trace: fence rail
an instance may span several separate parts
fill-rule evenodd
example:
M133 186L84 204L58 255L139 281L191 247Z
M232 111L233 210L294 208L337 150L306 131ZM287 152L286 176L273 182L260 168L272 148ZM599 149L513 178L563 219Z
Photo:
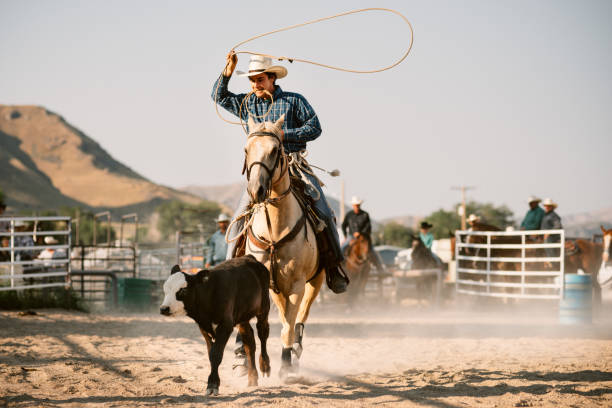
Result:
M564 287L564 246L565 238L563 230L540 230L536 231L456 231L455 259L457 263L456 293L481 296L534 299L562 299Z
M60 216L35 216L33 217L0 217L0 291L36 288L43 288L69 286L71 270L70 261L71 235L71 218ZM38 225L44 222L53 223L51 230L39 230Z

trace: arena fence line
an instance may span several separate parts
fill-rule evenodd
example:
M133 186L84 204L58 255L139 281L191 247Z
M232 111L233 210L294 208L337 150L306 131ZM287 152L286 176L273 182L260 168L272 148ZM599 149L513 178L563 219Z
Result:
M70 259L71 237L71 218L60 216L36 216L32 217L0 217L0 291L55 287L69 287L71 283L70 278L71 270ZM21 227L27 230L20 231Z
M563 298L564 282L564 248L565 238L563 230L538 230L534 231L456 231L455 257L457 264L456 292L462 294L494 297L536 299L559 299Z

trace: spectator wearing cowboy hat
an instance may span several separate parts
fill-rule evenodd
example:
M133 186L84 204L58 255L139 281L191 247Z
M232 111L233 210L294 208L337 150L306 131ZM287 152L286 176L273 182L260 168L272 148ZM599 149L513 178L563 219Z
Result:
M529 210L527 212L521 224L520 229L523 230L539 230L545 211L538 205L542 200L534 196L530 196L528 199Z
M52 248L45 248L37 257L37 259L45 260L60 259L67 259L67 254L66 250L62 248L58 249ZM49 246L54 245L58 245L59 241L55 237L51 236L46 236L44 239L44 244ZM45 266L51 266L52 264L48 262L44 263Z
M238 71L237 76L248 77L251 84L252 94L234 94L228 90L229 81L237 65L237 56L232 50L226 57L226 67L223 73L214 84L211 96L219 105L245 122L248 122L249 113L255 122L269 121L275 122L284 116L281 139L285 153L296 157L306 151L307 143L319 137L322 131L318 118L314 110L305 98L297 93L283 91L276 81L287 76L287 69L279 65L272 65L272 59L261 55L252 55L247 72ZM324 247L329 249L322 257L328 277L327 282L332 291L339 293L345 292L349 281L339 270L343 258L333 212L326 199L318 179L312 172L300 172L305 179L306 185L312 187L305 190L313 199L317 215L325 222L325 227L316 238L325 241ZM244 212L250 203L250 198L245 191L238 206L236 216ZM241 219L233 225L230 236L241 230L244 221ZM234 255L235 243L230 243L228 250L228 258Z
M429 230L434 226L426 221L422 221L420 225L420 231L419 236L421 240L428 249L431 250L433 244L434 238L433 234Z
M561 219L555 211L558 205L551 198L547 198L542 202L545 212L543 216L540 227L541 230L552 230L563 229ZM544 234L544 241L548 243L556 243L560 242L560 236L557 234ZM558 256L558 250L555 248L545 248L546 255L550 257Z
M470 225L469 230L473 230L474 225L481 221L481 217L478 216L474 214L470 214L468 218L467 219L467 223Z
M34 247L35 245L32 235L16 235L14 238L14 247ZM32 260L34 257L34 251L22 249L23 250L16 251L16 260L19 261ZM28 227L25 221L19 220L14 221L14 226L15 232L22 233L27 231Z
M216 221L218 228L213 235L209 238L207 243L209 247L209 250L206 259L205 268L209 268L225 260L227 252L227 243L225 239L227 229L230 219L226 214L221 213L215 221Z

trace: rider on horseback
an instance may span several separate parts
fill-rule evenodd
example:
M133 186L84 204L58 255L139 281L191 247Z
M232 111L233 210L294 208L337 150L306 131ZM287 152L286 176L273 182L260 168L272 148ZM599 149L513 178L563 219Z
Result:
M238 71L237 76L247 76L250 80L253 93L245 100L246 94L234 94L228 90L228 83L237 63L237 56L231 51L227 56L226 68L213 87L212 98L221 106L246 122L249 115L257 122L266 121L276 121L284 114L284 121L282 138L284 151L291 157L292 167L292 175L299 175L306 186L305 191L313 200L317 216L325 223L324 228L319 228L318 240L323 240L322 257L327 275L327 284L333 292L338 293L346 291L348 281L338 268L343 258L335 223L335 217L323 193L320 183L304 159L306 151L306 143L316 139L322 132L318 118L312 107L302 95L283 91L274 81L287 76L287 69L282 66L273 66L270 58L258 55L251 56L248 73ZM242 197L235 216L242 214L247 208L251 200L246 191ZM235 222L230 231L230 236L235 236L242 228L241 222ZM235 255L235 244L228 245L228 259Z

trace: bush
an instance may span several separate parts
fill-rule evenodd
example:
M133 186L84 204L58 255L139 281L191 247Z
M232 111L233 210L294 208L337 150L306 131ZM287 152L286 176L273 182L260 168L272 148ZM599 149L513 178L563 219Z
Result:
M87 311L83 305L81 299L72 288L66 289L62 287L56 288L47 288L19 290L0 291L0 310L22 310L44 308L58 308L72 310Z

